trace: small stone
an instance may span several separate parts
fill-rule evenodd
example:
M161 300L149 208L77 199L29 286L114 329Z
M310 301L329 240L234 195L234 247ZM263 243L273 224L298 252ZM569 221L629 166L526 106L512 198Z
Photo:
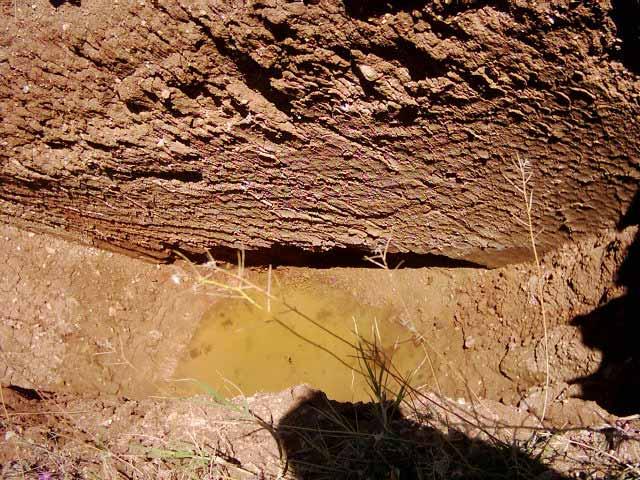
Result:
M358 67L361 73L367 81L373 81L377 80L380 76L380 75L374 68L364 64L363 65L359 65Z
M148 336L150 337L151 341L157 343L163 336L161 332L157 330L152 330L148 332Z
M24 85L22 89L23 93L29 93L30 89L29 85L27 84L25 85Z
M157 146L160 147L164 147L166 142L165 142L164 138L162 138L157 142Z
M472 336L467 336L464 341L464 348L466 349L470 349L474 347L476 343L476 339Z
M300 402L311 399L317 391L313 389L309 386L305 384L301 384L291 388L291 395L294 400Z
M482 160L487 160L489 159L491 155L490 154L487 150L481 149L477 151L477 157Z
M110 419L106 419L103 423L102 421L101 426L105 427L109 427L113 422L113 419L109 418Z
M163 89L160 94L161 98L165 100L169 99L171 95L171 91L168 89Z

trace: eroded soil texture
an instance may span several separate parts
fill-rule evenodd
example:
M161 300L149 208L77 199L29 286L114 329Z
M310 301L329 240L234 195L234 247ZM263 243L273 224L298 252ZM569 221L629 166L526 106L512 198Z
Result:
M511 216L521 214L521 202L504 178L518 155L534 165L535 224L543 230L537 241L543 251L616 225L637 189L640 128L636 1L423 1L395 2L347 0L291 1L109 1L33 2L2 2L0 24L0 213L4 220L143 255L167 259L176 249L196 253L215 248L218 258L242 246L267 262L293 258L312 250L341 255L376 251L392 234L394 251L438 255L494 266L527 258L528 237Z

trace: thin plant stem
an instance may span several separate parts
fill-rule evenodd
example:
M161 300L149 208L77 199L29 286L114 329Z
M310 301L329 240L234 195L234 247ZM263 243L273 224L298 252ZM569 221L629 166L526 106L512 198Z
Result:
M0 402L2 405L3 410L7 423L7 429L8 427L10 418L9 415L8 410L7 410L4 398L3 389L4 388L0 383Z
M534 258L534 262L538 279L537 284L537 293L540 304L540 308L542 317L545 371L544 402L540 422L544 424L548 402L550 377L550 373L548 341L548 333L545 300L544 295L544 284L542 267L537 249L536 240L533 223L533 190L528 186L533 174L529 170L530 166L528 161L522 159L516 153L516 161L514 165L519 174L518 185L506 176L505 177L515 188L522 196L524 207L525 205L526 220L520 222L525 225L528 231L532 250Z

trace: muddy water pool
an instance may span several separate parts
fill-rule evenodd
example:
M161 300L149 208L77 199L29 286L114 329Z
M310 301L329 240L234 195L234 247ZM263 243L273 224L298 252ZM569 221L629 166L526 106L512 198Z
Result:
M337 288L315 283L308 283L274 293L277 299L267 303L265 294L252 296L252 302L241 299L224 299L217 302L204 315L174 374L175 379L194 379L198 382L180 382L190 394L201 391L204 385L225 396L250 395L260 391L278 391L304 382L325 392L331 398L342 401L365 401L371 399L366 381L358 371L363 371L352 345L356 344L358 336L370 341L377 337L385 358L392 358L393 365L404 374L413 373L413 384L419 384L426 376L425 353L409 331L398 322L398 316L393 307L372 307L361 303L353 296Z

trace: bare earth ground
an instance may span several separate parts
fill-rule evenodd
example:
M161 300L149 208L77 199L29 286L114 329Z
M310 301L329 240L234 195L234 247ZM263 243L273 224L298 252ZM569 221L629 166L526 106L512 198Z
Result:
M158 265L71 243L56 238L2 226L1 270L0 381L4 387L3 433L0 460L5 477L26 468L108 469L117 466L137 478L158 475L165 460L137 464L152 448L176 449L178 444L215 447L221 456L209 465L275 476L281 465L275 443L264 430L259 436L243 436L256 425L232 422L228 411L214 407L210 399L180 400L158 397L205 311L216 301L208 290L196 289L187 264ZM282 267L274 273L286 285L295 285L312 278L348 291L366 305L395 305L398 321L410 323L424 338L434 371L426 388L456 400L452 405L511 424L535 424L535 416L540 414L544 373L541 324L533 266L524 263L494 270L429 268L396 270L331 268L322 270ZM543 266L549 328L551 375L551 404L548 410L548 424L559 428L590 427L598 432L577 432L577 442L606 442L604 432L623 430L625 441L609 454L636 463L640 458L633 421L619 418L639 411L636 374L637 355L623 351L634 328L624 324L624 310L607 320L598 338L592 324L600 318L596 313L630 296L618 275L637 245L637 227L630 227L620 232L606 232L576 244L566 245L543 258ZM259 394L248 399L255 410L275 424L307 394L293 391ZM51 453L52 438L78 461L68 465ZM248 272L258 282L265 279L264 271ZM29 438L44 450L37 455ZM148 450L135 453L138 443ZM158 469L156 473L136 469Z

